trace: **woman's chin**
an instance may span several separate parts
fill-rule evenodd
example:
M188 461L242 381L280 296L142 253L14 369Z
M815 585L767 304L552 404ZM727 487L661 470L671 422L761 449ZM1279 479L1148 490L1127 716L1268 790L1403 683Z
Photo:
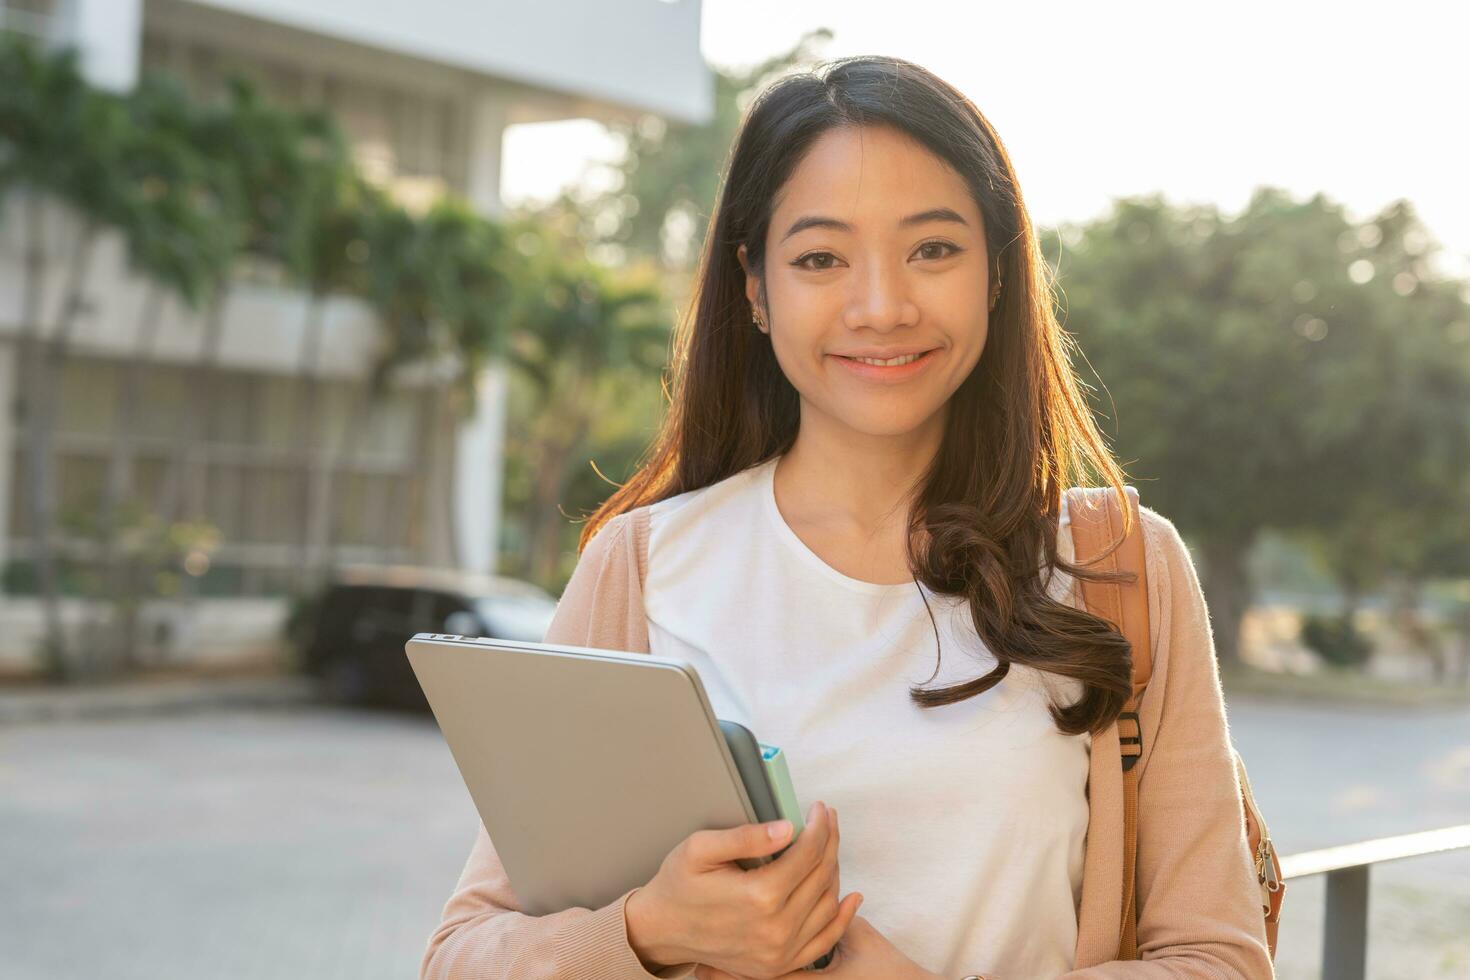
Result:
M848 428L868 436L885 437L918 436L929 416L912 412L912 405L905 405L900 409L884 411L881 406L867 406L862 409L842 414L842 420Z

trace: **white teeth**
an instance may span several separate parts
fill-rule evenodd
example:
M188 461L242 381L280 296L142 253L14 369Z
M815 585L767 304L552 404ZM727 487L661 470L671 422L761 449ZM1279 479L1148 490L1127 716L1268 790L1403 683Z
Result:
M861 362L881 366L894 366L908 363L921 357L924 353L918 353L899 357L887 360L881 360L873 358L859 357L850 358Z

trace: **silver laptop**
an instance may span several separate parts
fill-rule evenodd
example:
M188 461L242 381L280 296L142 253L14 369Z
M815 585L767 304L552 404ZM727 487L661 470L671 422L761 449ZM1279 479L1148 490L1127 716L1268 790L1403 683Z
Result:
M696 670L683 660L530 642L419 633L406 644L406 653L523 908L528 914L540 915L575 907L599 908L654 877L668 852L695 830L729 828L758 820ZM772 859L768 857L744 863L750 868Z

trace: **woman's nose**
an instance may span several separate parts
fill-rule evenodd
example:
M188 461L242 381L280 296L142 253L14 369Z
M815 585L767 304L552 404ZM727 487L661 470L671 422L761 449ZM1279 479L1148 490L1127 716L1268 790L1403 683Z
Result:
M870 262L858 270L858 274L849 278L851 291L846 305L844 317L848 328L868 328L886 330L911 321L916 313L901 264L886 262Z

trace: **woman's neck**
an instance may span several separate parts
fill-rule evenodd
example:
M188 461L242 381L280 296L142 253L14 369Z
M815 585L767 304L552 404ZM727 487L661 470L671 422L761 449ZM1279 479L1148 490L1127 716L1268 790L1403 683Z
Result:
M922 430L908 433L875 435L831 432L832 427L806 417L791 448L778 460L774 477L776 493L784 514L808 524L841 527L865 536L881 535L885 530L905 528L918 482L938 451L938 433L932 436ZM925 427L933 433L935 426Z

